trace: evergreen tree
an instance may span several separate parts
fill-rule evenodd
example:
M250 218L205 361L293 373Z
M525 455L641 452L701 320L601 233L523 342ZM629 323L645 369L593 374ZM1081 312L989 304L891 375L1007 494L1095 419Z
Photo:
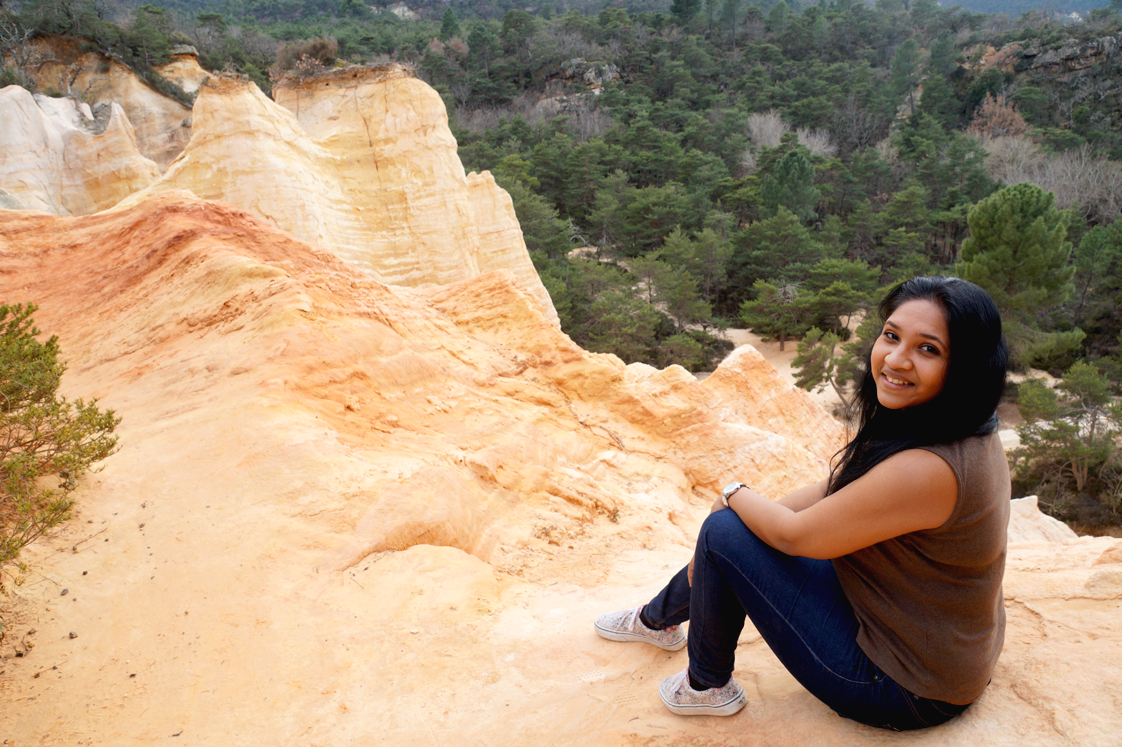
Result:
M134 17L129 36L130 46L139 51L144 62L148 67L166 64L171 46L169 38L170 30L170 16L164 8L150 5L143 5L135 11Z
M543 198L532 191L526 184L518 180L504 180L502 186L510 194L518 221L528 250L533 258L538 252L550 258L562 257L570 250L568 224L558 217L556 209Z
M801 282L805 277L810 267L822 258L822 247L793 213L781 206L774 217L754 223L735 237L735 247L731 262L734 287L745 289L751 287L757 280L765 279L777 285L784 285Z
M1027 182L1002 189L979 203L970 212L968 218L971 236L963 243L958 275L987 289L1001 312L1015 362L1021 365L1039 363L1077 348L1085 335L1081 330L1047 333L1040 329L1039 312L1062 303L1070 296L1075 268L1068 264L1072 246L1066 239L1069 215L1055 208L1053 194Z
M714 304L717 296L725 288L727 281L728 265L733 253L732 244L712 228L706 228L695 237L691 238L678 227L667 236L659 255L671 265L687 270L699 283L701 293L706 303Z
M664 305L667 313L675 320L678 333L683 332L687 327L709 319L712 315L712 308L700 296L696 280L687 270L680 268L673 268L656 281L659 298Z
M1064 375L1058 387L1053 389L1036 380L1028 380L1019 388L1019 405L1026 422L1017 429L1021 445L1012 453L1015 478L1021 488L1041 495L1042 506L1059 519L1090 519L1094 523L1118 523L1122 518L1122 492L1109 479L1107 464L1118 459L1118 433L1122 423L1122 406L1112 394L1109 381L1095 367L1078 360ZM1098 511L1077 511L1074 500L1077 494L1097 495L1099 499Z
M910 115L915 113L914 90L919 82L919 66L921 50L918 43L914 38L910 38L901 44L891 62L890 91L896 103L906 96Z
M819 191L814 185L814 170L802 149L797 148L787 152L778 162L773 172L764 176L761 185L761 200L765 214L775 216L781 207L790 211L803 221L809 222L817 217L815 209L821 196Z
M778 37L785 33L788 23L789 11L789 7L785 0L781 0L774 5L769 13L767 23L768 31Z
M761 279L752 286L757 297L742 304L739 315L743 324L761 337L779 340L781 352L788 338L801 336L808 329L806 299L796 283L774 284Z
M953 128L956 123L961 106L948 79L957 66L954 59L954 43L949 33L944 30L932 46L918 110L932 117L939 125L948 130Z
M850 386L862 375L865 358L881 329L875 314L867 314L848 341L843 342L839 334L814 327L807 331L798 346L798 354L791 364L796 374L796 385L811 391L820 391L828 384L835 391L845 408L849 407L855 395Z
M585 327L589 349L599 352L613 353L627 363L651 361L656 343L656 332L659 321L659 313L628 290L613 288L595 297L589 307Z
M461 31L455 14L451 7L448 7L443 14L439 37L441 41L447 42L453 38L457 38L461 36Z
M683 24L690 20L701 10L702 0L672 0L669 12Z
M490 63L497 55L499 51L499 40L489 23L479 23L474 26L468 37L467 41L470 51L469 59L478 64L482 64L484 77L490 75Z
M1076 270L1074 278L1075 291L1068 304L1069 315L1066 320L1070 326L1082 328L1088 335L1084 343L1090 358L1101 359L1118 353L1118 339L1122 329L1122 220L1106 226L1096 226L1084 235L1074 253L1073 263Z
M735 51L737 47L737 25L739 21L739 13L741 5L741 0L724 0L721 13L720 22L720 26L729 36L731 49Z

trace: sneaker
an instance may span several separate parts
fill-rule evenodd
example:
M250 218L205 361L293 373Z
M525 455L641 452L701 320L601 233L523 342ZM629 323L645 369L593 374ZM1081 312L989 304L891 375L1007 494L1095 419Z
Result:
M665 679L659 687L660 698L670 711L683 716L701 715L722 716L729 716L738 712L746 705L747 699L742 687L732 678L722 687L697 691L690 686L687 669Z
M684 647L687 642L685 634L677 624L662 630L653 630L644 625L639 616L644 605L631 609L602 614L594 621L596 631L601 637L615 641L643 641L665 650L676 651Z

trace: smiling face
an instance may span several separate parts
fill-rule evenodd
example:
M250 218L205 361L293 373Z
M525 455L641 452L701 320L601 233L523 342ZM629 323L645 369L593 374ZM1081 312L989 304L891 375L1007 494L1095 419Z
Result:
M934 302L926 299L915 299L901 304L887 319L871 353L871 371L874 376L879 404L890 409L903 409L928 402L941 392L945 383L950 359L950 341L948 327L943 309Z

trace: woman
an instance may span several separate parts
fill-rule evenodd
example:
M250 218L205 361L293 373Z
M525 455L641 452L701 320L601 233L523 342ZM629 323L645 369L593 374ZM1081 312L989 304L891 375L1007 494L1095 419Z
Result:
M855 403L860 427L826 481L802 488L775 503L739 482L729 485L702 526L693 560L646 606L599 616L595 630L610 640L646 642L673 651L687 644L679 625L689 619L689 668L661 683L660 695L667 708L682 715L734 715L747 701L733 675L735 647L747 614L781 662L809 691L843 716L882 728L901 730L938 725L966 709L987 686L1003 643L1005 619L1002 592L1010 492L1008 465L996 433L995 409L1004 386L1008 354L997 309L984 289L955 277L920 277L895 286L879 307L884 326L870 353Z

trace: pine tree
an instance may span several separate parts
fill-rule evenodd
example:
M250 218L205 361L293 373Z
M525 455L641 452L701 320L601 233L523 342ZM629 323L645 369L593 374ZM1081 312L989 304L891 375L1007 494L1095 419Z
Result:
M953 128L957 120L960 104L948 79L957 66L954 60L954 44L949 32L943 31L932 46L918 111L928 114L945 129L949 130Z
M891 92L897 102L906 95L909 106L909 115L915 113L914 90L919 82L919 64L921 51L918 42L910 38L900 45L890 64L891 75L890 82Z
M1065 240L1069 215L1055 208L1053 194L1026 182L1002 189L979 203L967 215L971 236L963 242L958 275L977 284L989 291L1001 313L1016 364L1033 364L1077 349L1085 334L1077 328L1068 332L1043 332L1037 317L1039 312L1062 304L1073 291L1072 280L1075 268L1068 264L1072 245Z
M446 42L453 38L457 38L461 36L461 31L455 14L451 7L445 10L442 18L442 22L439 37L440 40Z
M806 294L800 292L798 285L790 283L777 285L764 280L759 280L752 286L757 298L742 303L739 317L746 327L763 337L777 339L780 344L780 351L784 351L786 341L789 337L802 335L808 327L807 321Z
M1017 428L1021 446L1012 453L1015 478L1020 486L1041 496L1043 508L1060 518L1073 518L1074 496L1080 494L1095 496L1100 504L1097 511L1089 511L1091 521L1116 524L1122 517L1122 497L1117 480L1118 434L1122 419L1122 406L1113 395L1108 379L1094 367L1082 361L1078 361L1065 372L1059 386L1053 389L1036 380L1029 380L1020 385L1019 405L1026 422Z
M761 200L766 214L774 216L781 207L785 207L803 221L810 221L818 217L815 208L820 198L820 192L814 185L814 170L802 149L795 149L788 152L780 159L773 172L764 177L761 184Z
M773 34L777 36L781 35L786 31L789 14L789 7L785 0L780 0L771 10L768 15L767 26L768 30Z
M733 285L745 288L752 286L759 278L781 285L799 282L804 278L810 266L822 259L822 248L792 212L781 206L774 217L755 223L736 236L736 245L731 262Z
M701 0L672 0L670 10L671 14L677 18L683 24L693 18L701 9L702 4Z

